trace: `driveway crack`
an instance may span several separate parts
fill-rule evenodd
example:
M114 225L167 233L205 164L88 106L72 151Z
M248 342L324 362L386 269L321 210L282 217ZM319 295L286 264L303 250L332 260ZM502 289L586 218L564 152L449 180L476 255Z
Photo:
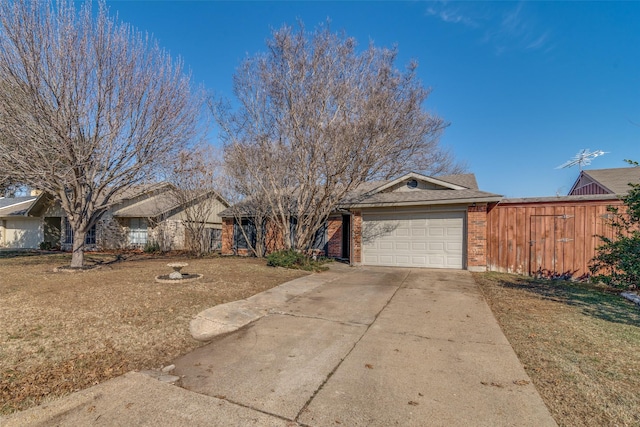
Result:
M408 270L401 282L396 288L394 292L385 303L381 309L375 314L374 319L366 328L358 339L344 356L340 360L328 375L303 406L294 419L294 421L300 424L299 419L302 414L307 411L307 409L311 403L329 380L334 374L344 361L354 350L381 314L398 292L404 285L412 270Z

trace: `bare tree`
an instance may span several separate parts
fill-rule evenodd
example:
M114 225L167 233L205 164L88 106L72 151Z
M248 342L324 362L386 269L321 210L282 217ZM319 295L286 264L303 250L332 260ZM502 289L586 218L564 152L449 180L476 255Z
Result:
M442 119L424 110L422 106L429 93L416 76L416 62L410 63L404 72L394 68L396 49L380 49L371 45L359 53L354 39L332 32L326 25L309 34L301 24L298 32L287 26L273 32L271 39L267 41L267 52L245 59L234 76L234 90L240 108L232 110L219 101L214 111L221 127L228 172L233 180L251 188L246 195L262 191L283 235L285 246L303 250L310 249L316 233L339 204L362 183L369 180L395 176L412 170L433 175L458 172L462 169L439 144L439 137L446 125Z
M190 150L181 152L177 157L176 161L171 170L169 180L173 185L171 192L173 200L177 206L183 207L182 214L182 222L185 232L185 247L192 255L200 256L210 251L212 225L217 214L216 208L219 204L218 199L219 195L215 190L220 164L217 155L211 146L202 145Z
M223 182L228 201L233 204L230 208L236 223L234 241L244 240L247 250L256 257L264 257L270 247L275 247L278 236L282 236L281 226L282 222L273 220L275 211L272 207L278 201L271 190L276 184L275 180L270 187L263 185L263 181L269 179L268 174L279 180L276 168L256 170L254 166L263 160L263 154L254 147L249 146L244 150L225 150L225 156Z
M193 88L189 76L184 73L182 63L174 60L149 37L110 17L104 2L99 3L97 14L93 14L90 0L77 10L72 0L61 0L53 3L49 0L16 0L0 2L0 81L4 87L0 94L0 147L0 166L18 181L51 194L62 205L74 234L71 267L83 266L85 235L101 216L114 196L133 185L153 179L156 168L180 151L198 135L203 99Z

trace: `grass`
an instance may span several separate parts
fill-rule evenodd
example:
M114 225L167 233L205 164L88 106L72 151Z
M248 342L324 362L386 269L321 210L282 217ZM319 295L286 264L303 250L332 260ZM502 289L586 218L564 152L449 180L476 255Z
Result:
M1 251L0 256L0 377L0 413L5 414L24 409L104 381L132 370L157 369L202 344L192 339L188 331L189 320L198 312L215 305L244 298L305 274L304 272L267 267L265 261L251 258L215 258L191 260L182 273L199 273L205 276L198 281L180 284L159 284L154 281L155 276L172 272L166 262L184 260L179 258L163 258L141 255L119 258L113 255L90 254L86 258L88 264L100 264L100 268L74 273L54 273L52 268L69 264L69 255L60 253L15 252Z
M558 281L537 280L526 277L495 273L479 273L474 275L503 330L558 424L562 426L640 426L640 415L637 410L640 406L640 309L606 288L592 285Z

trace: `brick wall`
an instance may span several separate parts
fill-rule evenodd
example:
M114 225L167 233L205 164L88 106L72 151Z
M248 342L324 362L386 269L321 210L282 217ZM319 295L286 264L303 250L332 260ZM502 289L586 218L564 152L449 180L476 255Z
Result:
M329 257L342 257L342 236L343 232L342 223L342 216L338 217L333 217L329 218L328 222L327 233L328 240L327 249Z
M467 214L467 269L471 271L486 271L487 261L487 204L479 204L476 206L469 206Z
M352 246L351 244L351 262L353 265L357 265L361 264L362 260L362 212L358 210L352 212L353 214L351 218Z
M233 240L234 236L234 218L223 218L222 223L222 238L221 253L224 255L234 255L234 244Z

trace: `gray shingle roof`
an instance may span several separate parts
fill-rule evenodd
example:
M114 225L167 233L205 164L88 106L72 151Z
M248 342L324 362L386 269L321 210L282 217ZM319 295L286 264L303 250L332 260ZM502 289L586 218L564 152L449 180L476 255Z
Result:
M171 194L163 193L149 198L142 201L126 207L114 210L113 212L113 216L118 217L141 217L143 218L148 217L152 218L160 215L177 207L177 203Z
M640 184L640 167L626 167L624 168L596 169L590 170L585 170L581 173L588 176L609 190L614 194L626 194L629 190L629 182Z
M433 204L487 202L500 200L501 196L499 195L478 190L477 182L474 174L460 174L458 175L435 176L431 178L467 188L459 190L450 190L446 189L430 190L417 189L413 191L381 192L373 192L394 180L371 181L363 183L347 196L342 205L344 207L364 207ZM226 217L233 216L234 209L227 209L221 212L219 216ZM249 202L245 202L241 205L236 205L235 209L244 208L243 211L248 211L251 207L245 207Z
M470 189L479 190L478 185L476 179L475 174L470 173L466 174L446 175L439 176L435 176L434 178L457 185L459 185Z
M23 215L26 211L37 198L29 195L28 197L22 197L0 198L0 217Z

